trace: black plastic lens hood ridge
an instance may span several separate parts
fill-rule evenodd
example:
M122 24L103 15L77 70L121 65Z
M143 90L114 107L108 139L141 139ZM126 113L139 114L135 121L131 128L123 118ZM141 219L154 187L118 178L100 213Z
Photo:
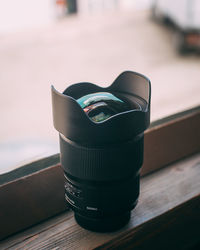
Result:
M144 131L149 126L150 120L150 105L151 87L150 80L142 74L130 71L125 71L119 75L113 83L109 87L103 88L91 83L86 82L74 84L70 86L62 93L60 93L52 86L53 119L56 130L67 138L73 141L86 144L97 145L108 143L113 143L128 140ZM76 100L81 97L88 94L94 93L96 92L108 92L128 97L129 101L138 103L141 108L139 109L134 109L116 114L108 119L99 123L96 123L91 120L83 110Z

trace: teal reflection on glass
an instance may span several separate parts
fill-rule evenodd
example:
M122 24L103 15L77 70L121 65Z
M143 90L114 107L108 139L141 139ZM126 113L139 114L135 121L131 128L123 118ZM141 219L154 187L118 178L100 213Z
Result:
M84 111L89 117L91 120L97 123L107 120L107 119L116 114L126 111L130 109L129 105L121 99L117 97L113 94L108 92L96 92L98 93L89 94L82 97L77 100L77 101Z

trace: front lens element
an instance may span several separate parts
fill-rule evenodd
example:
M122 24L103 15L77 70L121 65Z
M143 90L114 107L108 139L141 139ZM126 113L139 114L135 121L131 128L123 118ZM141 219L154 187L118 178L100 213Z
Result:
M121 99L115 96L114 94L106 92L96 92L98 93L89 94L82 97L77 100L77 101L91 120L97 123L104 121L116 114L129 110L130 110L130 105L126 102L125 102Z

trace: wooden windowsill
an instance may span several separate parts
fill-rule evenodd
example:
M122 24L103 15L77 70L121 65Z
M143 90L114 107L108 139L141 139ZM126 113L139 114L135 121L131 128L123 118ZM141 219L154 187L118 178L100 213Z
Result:
M64 199L64 179L58 154L32 163L15 170L11 172L0 176L0 240L12 235L48 219L46 222L30 229L23 234L19 234L3 242L3 244L19 245L24 243L29 245L28 238L35 245L39 247L38 242L35 242L36 238L43 243L47 241L52 247L57 241L57 237L59 242L65 242L67 247L69 245L76 246L75 237L79 243L89 242L91 237L91 247L106 244L129 244L132 239L142 239L146 236L145 242L154 239L146 234L153 230L157 242L156 235L163 231L162 236L170 230L171 234L175 228L181 231L183 236L186 232L194 238L196 234L199 230L194 231L196 223L199 219L200 214L195 211L198 206L200 189L198 180L199 176L199 156L194 154L200 152L200 133L198 133L200 125L200 106L164 119L155 123L145 132L144 139L144 163L142 169L141 192L139 204L133 212L133 216L128 226L121 231L111 234L96 234L88 232L80 228L74 221L72 212L67 211L68 208ZM49 228L56 232L56 235L46 239L44 233L49 235ZM192 230L188 231L186 227L187 223ZM154 229L154 223L158 228L157 232ZM169 166L172 164L180 160L182 162ZM66 236L68 243L61 237ZM163 220L166 227L161 224ZM185 231L182 232L181 224ZM51 219L52 217L58 215L58 217Z
M141 191L138 205L132 212L131 220L126 226L119 231L112 233L95 233L83 229L75 222L72 211L68 211L46 221L23 232L4 240L0 245L1 249L9 248L16 249L90 249L98 248L99 249L151 249L152 245L156 249L186 249L196 244L199 240L200 208L200 153L185 159L141 178Z

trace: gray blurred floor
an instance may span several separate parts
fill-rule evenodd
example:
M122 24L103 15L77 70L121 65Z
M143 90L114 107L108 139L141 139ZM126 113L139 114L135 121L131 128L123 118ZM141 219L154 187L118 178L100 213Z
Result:
M57 150L57 134L52 125L51 106L50 85L54 84L59 91L63 90L70 84L82 81L89 81L105 86L109 85L123 70L131 70L140 72L148 76L152 82L152 108L151 119L154 120L199 104L200 96L200 57L193 55L182 57L177 55L172 43L172 32L166 28L150 21L148 12L132 12L112 13L103 17L71 17L43 30L37 30L4 36L0 35L0 101L1 123L0 137L1 171L20 164L33 157L39 157L50 154Z

